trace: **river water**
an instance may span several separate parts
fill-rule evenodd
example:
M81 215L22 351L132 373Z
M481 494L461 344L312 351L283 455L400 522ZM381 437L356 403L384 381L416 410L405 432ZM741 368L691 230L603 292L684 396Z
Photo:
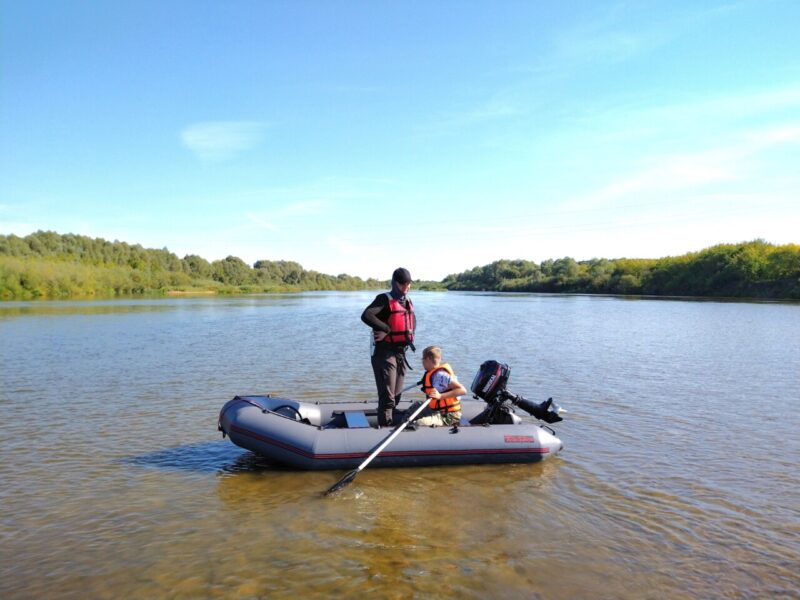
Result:
M4 598L284 598L370 595L379 598L799 598L800 582L800 304L631 299L581 296L416 293L419 347L437 343L467 386L483 360L496 359L511 365L510 390L537 402L551 396L570 411L555 428L565 447L563 453L541 464L411 469L366 469L337 496L320 497L343 473L281 470L221 439L215 425L220 407L235 394L274 393L307 400L368 400L374 396L367 331L358 316L375 294L357 292L107 301L0 303L0 404L3 420L0 442L0 596ZM419 375L420 351L410 359Z

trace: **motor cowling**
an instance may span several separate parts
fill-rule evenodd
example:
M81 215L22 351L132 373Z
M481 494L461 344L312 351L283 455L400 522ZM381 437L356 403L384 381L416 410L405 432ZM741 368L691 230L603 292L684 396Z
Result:
M471 391L478 397L491 404L496 401L499 395L505 391L507 382L510 375L510 369L507 364L497 362L499 361L490 360L482 363L472 382Z

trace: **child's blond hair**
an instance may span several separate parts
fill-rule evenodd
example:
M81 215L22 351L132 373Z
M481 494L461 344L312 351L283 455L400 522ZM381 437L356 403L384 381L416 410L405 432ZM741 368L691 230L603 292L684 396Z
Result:
M424 359L428 358L432 360L437 363L441 362L441 357L442 355L441 348L437 346L429 346L424 349L422 353L422 358Z

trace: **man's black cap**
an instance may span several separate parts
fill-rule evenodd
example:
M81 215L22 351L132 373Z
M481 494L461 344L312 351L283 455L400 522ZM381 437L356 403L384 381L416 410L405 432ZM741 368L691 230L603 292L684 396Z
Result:
M403 268L397 268L393 273L392 280L402 284L410 283L412 280L410 273L407 269Z

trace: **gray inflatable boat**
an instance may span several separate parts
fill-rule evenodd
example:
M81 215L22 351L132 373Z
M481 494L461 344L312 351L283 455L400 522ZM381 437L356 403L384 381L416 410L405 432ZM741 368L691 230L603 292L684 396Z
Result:
M515 414L518 408L550 424L562 420L558 413L563 411L549 399L541 404L535 404L504 390L509 371L506 365L490 361L483 364L472 386L476 400L462 400L462 417L460 425L449 427L426 427L409 424L371 463L377 467L398 467L498 463L537 463L557 453L564 447L553 429ZM377 428L377 403L306 402L267 395L246 395L235 397L224 405L220 413L218 427L235 444L287 467L308 470L331 469L350 469L358 466L393 432L392 428ZM407 411L397 410L394 423L399 423L416 408L407 404Z

